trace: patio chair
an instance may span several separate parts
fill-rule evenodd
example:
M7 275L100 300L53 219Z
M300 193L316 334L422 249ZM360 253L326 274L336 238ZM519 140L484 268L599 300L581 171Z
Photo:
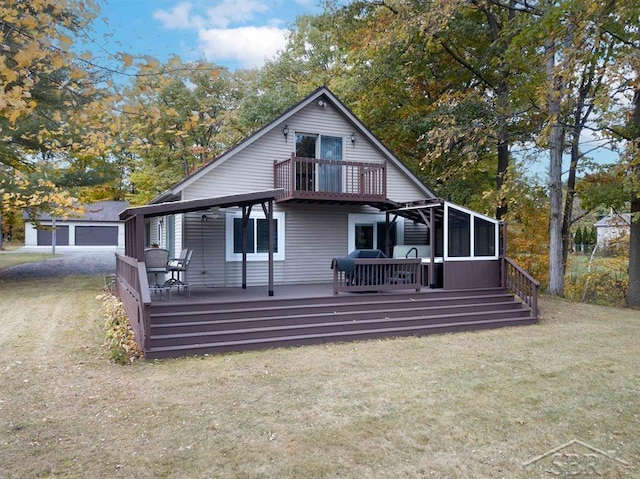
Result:
M168 270L171 274L171 278L165 284L181 286L186 284L184 281L184 276L188 269L193 251L192 249L183 249L179 257L168 260ZM180 278L182 273L182 279Z
M158 280L158 274L162 273L163 275L167 273L167 266L169 254L169 250L158 248L150 248L145 250L145 262L147 274L154 274L155 282L149 287L156 288L160 288L161 286Z

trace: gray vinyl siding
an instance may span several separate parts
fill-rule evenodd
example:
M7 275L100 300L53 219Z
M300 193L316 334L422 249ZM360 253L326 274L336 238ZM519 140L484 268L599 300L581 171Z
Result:
M427 233L428 231L425 225L420 223L415 223L415 224L411 221L405 221L404 228L404 244L417 245L426 245L428 241Z
M384 162L385 158L366 138L357 133L355 144L351 142L351 134L357 129L330 105L324 108L312 103L230 157L213 165L209 172L185 185L182 195L183 200L238 194L273 189L273 160L281 161L289 158L294 150L296 132L317 134L344 138L344 157L345 161ZM348 213L378 212L375 208L368 207L321 204L275 204L274 209L285 213L285 261L274 261L274 281L276 285L302 283L327 283L332 281L331 258L348 254ZM194 249L187 279L193 285L203 284L213 287L236 287L241 285L242 261L226 261L225 211L219 211L219 218L201 222L201 212L184 215L180 229L176 220L176 231L182 231L184 241L179 247ZM388 198L398 201L424 199L424 194L398 170L388 161ZM268 278L268 261L247 261L248 285L266 285ZM282 130L286 122L290 133L285 140ZM257 204L254 211L262 209ZM177 238L175 250L179 250Z
M205 285L211 287L237 287L242 285L242 261L226 261L225 213L221 211L216 218L212 218L211 212L200 212L185 214L183 222L186 240L183 244L185 248L193 249L192 259L187 274L187 282L196 285ZM266 285L268 281L268 261L247 261L247 286ZM276 285L283 284L283 272L284 266L282 261L275 261L274 266L274 281ZM202 213L207 213L208 220L202 221Z
M183 219L184 215L180 214L175 215L175 226L174 224L175 230L175 254L177 258L180 254L180 253L183 248Z
M155 244L153 243L160 245L160 241L158 235L158 224L159 218L155 217L149 219L150 227L150 244Z
M204 284L217 287L225 287L224 267L225 261L225 227L224 218L214 219L209 216L208 221L202 221L202 213L197 212L183 215L183 225L185 238L184 247L193 250L191 260L186 277L188 283L197 285Z
M328 283L332 281L332 271L330 267L332 258L344 256L348 253L348 213L360 210L357 208L347 208L336 206L310 205L293 205L286 209L287 236L286 241L286 261L285 282L290 283Z
M403 175L391 164L387 162L387 197L392 200L401 203L425 199L425 195L411 182Z

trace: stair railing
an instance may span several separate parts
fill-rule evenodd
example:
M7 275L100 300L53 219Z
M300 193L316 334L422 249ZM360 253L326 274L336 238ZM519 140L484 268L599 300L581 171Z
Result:
M145 263L124 255L116 254L116 288L118 296L122 303L136 338L136 341L141 349L146 352L150 346L150 307L151 301Z
M535 318L539 318L538 295L540 285L541 284L511 259L507 257L502 257L502 286L506 288L510 292L518 296L530 309Z

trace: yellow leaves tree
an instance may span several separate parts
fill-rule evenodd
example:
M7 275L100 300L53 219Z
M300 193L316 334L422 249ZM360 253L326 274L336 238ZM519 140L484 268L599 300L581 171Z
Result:
M75 55L70 52L73 32L85 27L97 13L97 6L90 0L71 0L63 2L56 0L31 0L27 2L15 0L10 0L0 3L0 96L3 100L0 104L0 118L8 119L10 124L14 124L18 118L29 114L37 108L38 103L34 99L34 90L43 82L52 82L75 96L82 95L84 85L76 81L65 84L58 84L54 74L64 68L72 70L71 80L80 80L85 76L80 74L81 70L74 66Z

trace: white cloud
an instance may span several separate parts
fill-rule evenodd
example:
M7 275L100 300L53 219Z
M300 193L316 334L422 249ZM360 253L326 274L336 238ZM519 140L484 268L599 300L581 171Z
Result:
M193 28L195 23L197 23L195 17L191 17L190 14L192 6L189 2L181 2L175 6L172 10L158 10L153 13L153 17L161 22L166 29L182 29Z
M284 49L289 31L277 28L264 26L260 27L249 26L229 29L208 29L199 31L199 37L205 56L212 61L229 60L236 61L243 67L248 68L261 66L266 60L271 58L280 50Z
M156 10L152 16L161 22L166 29L185 29L226 28L230 25L250 22L258 15L263 14L269 11L269 7L261 1L251 0L223 0L211 7L205 9L203 14L192 14L192 10L199 8L188 1L179 3L170 10Z
M230 61L246 68L261 66L268 59L272 58L280 50L284 49L289 30L282 28L284 22L275 17L269 17L270 7L262 0L219 0L212 2L205 9L203 0L191 0L178 2L174 7L164 10L156 10L153 15L166 29L181 30L197 34L199 41L199 50L207 59L221 63Z
M226 28L231 24L238 24L247 22L252 20L256 14L265 13L270 9L265 4L259 1L249 0L224 0L217 5L206 10L206 17L210 26L221 28Z

